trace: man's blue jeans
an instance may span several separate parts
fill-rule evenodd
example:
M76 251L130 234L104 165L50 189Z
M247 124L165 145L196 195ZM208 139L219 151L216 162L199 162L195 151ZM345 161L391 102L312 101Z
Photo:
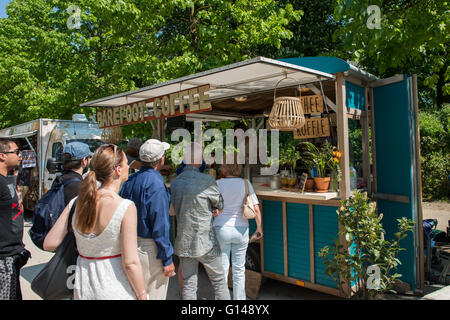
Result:
M240 227L234 227L224 226L220 227L216 226L216 236L220 245L222 253L222 263L226 275L228 275L230 263L230 253L231 257L233 280L233 300L246 300L245 283L245 267L246 255L249 239L249 228L244 226Z

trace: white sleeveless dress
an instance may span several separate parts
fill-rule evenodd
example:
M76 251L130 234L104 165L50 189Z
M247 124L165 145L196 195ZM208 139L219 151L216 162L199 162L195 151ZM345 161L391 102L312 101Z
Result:
M87 259L79 256L77 260L77 266L75 274L74 295L74 300L135 300L136 296L123 269L122 262L122 256L105 259ZM76 228L75 223L76 209L73 217L72 224L79 254L85 257L108 257L121 254L120 235L121 225L122 219L131 202L132 201L123 199L119 205L106 228L98 235L91 234L87 235L82 233Z

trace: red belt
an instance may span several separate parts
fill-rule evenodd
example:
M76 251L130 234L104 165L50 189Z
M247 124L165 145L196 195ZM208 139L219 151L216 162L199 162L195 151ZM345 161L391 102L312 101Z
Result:
M118 254L113 256L97 257L87 257L80 254L79 255L79 256L85 259L92 260L98 260L109 259L119 257L122 255L120 254Z

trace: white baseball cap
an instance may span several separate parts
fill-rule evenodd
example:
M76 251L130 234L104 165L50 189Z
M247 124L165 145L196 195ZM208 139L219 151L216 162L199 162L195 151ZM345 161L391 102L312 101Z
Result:
M139 150L139 156L141 161L146 162L154 162L162 158L166 150L170 148L169 144L165 142L162 142L156 139L149 139L143 143Z

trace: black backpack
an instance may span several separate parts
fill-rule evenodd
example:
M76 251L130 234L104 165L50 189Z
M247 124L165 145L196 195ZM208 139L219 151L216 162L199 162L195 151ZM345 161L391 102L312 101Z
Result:
M75 181L82 181L78 178L72 178L62 182L62 177L57 177L49 191L43 195L34 209L32 221L33 224L29 232L31 239L36 246L43 250L43 243L46 236L61 214L65 207L64 187Z

